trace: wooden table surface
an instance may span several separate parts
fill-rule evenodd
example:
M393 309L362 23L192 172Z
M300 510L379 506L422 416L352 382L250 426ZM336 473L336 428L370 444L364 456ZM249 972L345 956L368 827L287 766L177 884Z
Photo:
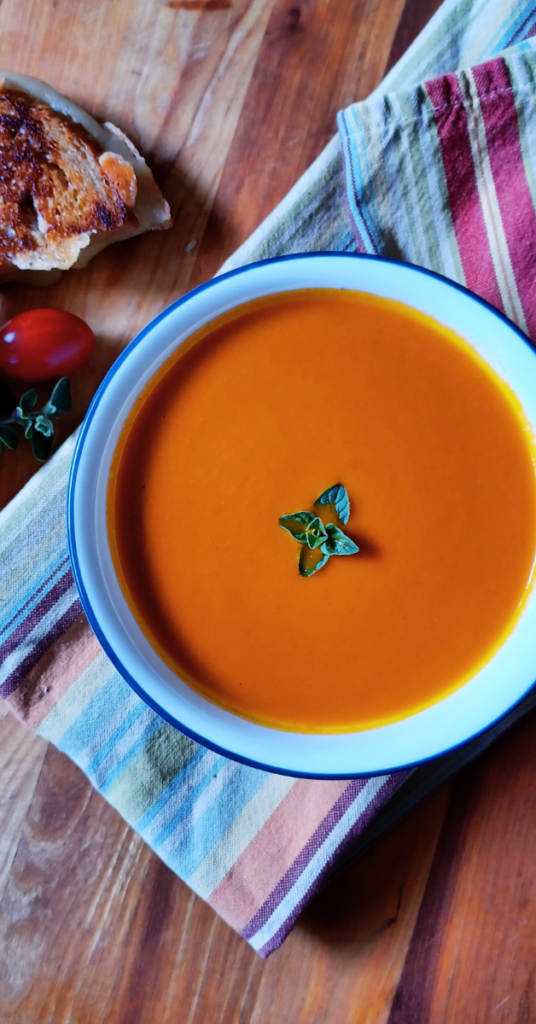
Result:
M26 730L0 706L0 1021L4 1024L381 1024L528 1024L536 1019L536 716L531 715L352 864L309 907L282 948L265 963L157 859L66 757ZM107 250L83 272L65 275L58 287L41 291L11 286L0 297L1 321L23 309L46 305L69 309L89 320L99 339L91 365L72 377L76 409L61 428L63 437L78 423L100 378L122 347L147 320L192 285L208 278L279 200L333 135L337 109L368 94L434 11L436 0L2 0L0 11L0 66L43 77L100 118L112 120L127 132L147 156L172 207L176 226L169 233L143 237ZM29 454L19 450L0 459L0 503L6 503L36 468Z

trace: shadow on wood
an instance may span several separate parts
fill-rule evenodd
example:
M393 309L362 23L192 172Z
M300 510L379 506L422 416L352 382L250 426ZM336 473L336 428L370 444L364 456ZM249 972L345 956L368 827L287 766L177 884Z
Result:
M448 785L419 807L387 835L381 838L347 867L323 889L301 916L296 927L311 933L321 941L341 948L376 942L383 933L395 927L406 910L405 893L409 880L418 875L423 865L432 855L443 820L448 792Z

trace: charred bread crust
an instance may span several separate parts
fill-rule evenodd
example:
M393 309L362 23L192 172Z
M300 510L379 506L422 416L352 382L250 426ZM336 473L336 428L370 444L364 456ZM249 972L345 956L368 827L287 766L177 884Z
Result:
M57 278L57 272L72 266L84 266L95 253L113 241L149 230L171 226L169 207L159 190L145 162L128 138L111 124L101 126L82 110L38 80L5 72L0 74L0 277L5 280L26 278L28 274Z

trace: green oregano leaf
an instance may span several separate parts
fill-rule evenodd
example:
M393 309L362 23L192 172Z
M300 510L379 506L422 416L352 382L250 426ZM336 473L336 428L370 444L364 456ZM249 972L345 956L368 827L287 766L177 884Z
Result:
M5 416L0 422L0 452L3 445L12 449L18 447L18 436L12 425L23 428L25 439L30 440L34 456L41 461L45 461L50 456L53 444L54 426L53 420L61 413L70 412L72 407L69 377L59 379L54 388L50 399L43 408L36 410L37 392L32 388L22 395L19 405L15 407L15 400L7 386L0 382L0 415ZM313 513L307 513L311 521L315 518Z
M322 550L331 555L350 555L358 553L359 547L334 524L326 524L326 530L328 534L328 539L322 546Z
M31 445L34 456L40 461L46 461L49 457L51 452L53 441L53 436L46 436L42 433L35 431L34 432L31 437Z
M288 532L289 532L294 539L300 543L305 544L311 549L316 548L326 540L328 535L320 518L314 516L312 512L303 511L298 513L281 516L279 520L279 525Z
M70 385L70 381L68 377L63 377L55 385L49 401L43 410L46 415L54 415L68 413L72 411L72 405Z
M314 549L309 548L307 545L303 545L300 550L298 565L300 576L309 577L313 575L325 565L329 558L329 554L325 553L323 545Z
M303 511L279 517L279 525L289 533L300 545L298 564L300 574L305 577L312 576L324 566L331 556L353 555L359 552L359 548L352 539L333 523L325 523L320 516L315 516L313 511ZM322 493L314 504L314 508L322 506L336 514L345 525L350 515L350 506L347 492L342 484L337 484Z
M309 548L314 549L320 546L327 538L326 530L320 518L316 517L307 527L306 532L306 541Z
M19 439L16 431L10 425L6 424L0 423L0 442L9 449L13 450L17 448Z
M294 539L300 543L307 543L307 528L315 519L314 513L303 511L297 513L284 515L279 518L279 525L289 533Z
M37 402L37 393L33 388L24 393L21 398L17 411L18 414L21 419L27 419Z
M315 506L331 506L338 516L339 520L346 525L350 515L350 505L348 495L345 487L341 484L336 484L329 488L320 495L315 502Z
M52 436L54 432L54 426L52 422L46 415L38 414L35 420L35 430L39 432L48 438Z

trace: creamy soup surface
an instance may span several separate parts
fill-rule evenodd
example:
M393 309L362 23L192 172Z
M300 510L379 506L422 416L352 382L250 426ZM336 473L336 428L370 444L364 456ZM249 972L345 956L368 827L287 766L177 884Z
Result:
M533 438L515 397L466 343L430 319L401 304L355 292L309 290L249 303L201 332L166 363L137 400L123 430L113 462L108 494L108 528L113 558L125 596L139 624L161 656L185 680L216 703L258 722L296 731L350 731L392 722L426 707L455 690L485 664L512 629L529 592L536 547L536 483ZM352 509L345 531L361 549L358 555L332 558L311 578L300 577L297 566L299 544L277 524L281 515L310 509L321 492L339 482L347 488Z

